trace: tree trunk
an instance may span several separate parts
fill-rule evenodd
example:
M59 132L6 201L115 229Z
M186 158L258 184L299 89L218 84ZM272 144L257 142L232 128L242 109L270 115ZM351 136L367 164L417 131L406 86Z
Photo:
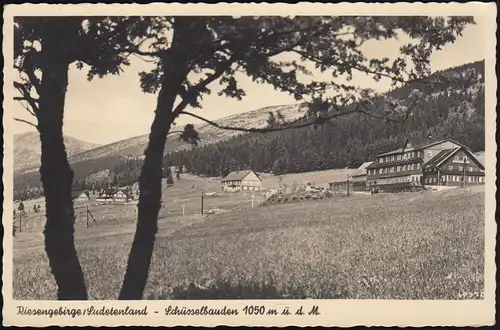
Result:
M74 244L74 230L75 218L71 193L73 177L73 172L69 165L65 148L62 129L65 98L68 81L68 74L69 64L62 61L55 61L44 69L40 89L39 111L37 115L41 144L41 163L40 172L46 203L46 215L47 219L44 232L45 240L45 248L51 269L58 287L57 296L59 300L87 300L87 293L84 278Z
M158 216L161 207L164 148L169 130L174 118L172 113L175 100L182 82L185 78L185 73L171 65L169 74L164 74L168 78L163 82L158 99L157 107L149 138L149 142L146 150L144 162L139 179L139 193L138 216L136 231L130 252L126 271L121 291L118 300L141 300L147 281L154 245L157 230Z

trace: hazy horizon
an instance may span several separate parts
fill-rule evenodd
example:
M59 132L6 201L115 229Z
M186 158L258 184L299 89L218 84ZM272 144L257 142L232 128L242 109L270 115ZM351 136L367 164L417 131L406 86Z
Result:
M90 82L86 81L86 71L79 71L73 63L70 69L63 130L64 134L85 142L103 145L134 137L148 134L153 118L156 101L156 94L146 94L141 91L139 85L139 72L151 69L152 64L135 57L130 60L131 65L123 68L124 72L119 76L109 76ZM217 95L219 85L216 81L211 85L213 93L205 96L201 103L202 109L190 109L190 111L209 119L214 120L259 109L264 107L294 104L298 102L287 93L275 91L271 85L254 83L243 74L237 74L236 79L247 95L240 101ZM431 67L433 72L485 59L485 45L483 36L484 24L479 18L475 16L476 24L468 26L456 41L431 55ZM375 41L368 42L362 48L368 58L395 57L399 46L412 40L405 36L399 40ZM350 83L365 88L371 88L379 92L386 92L390 87L390 81L375 82L372 77L357 72ZM19 118L32 121L36 120L25 111L19 102L15 102L13 114ZM19 134L35 130L25 123L13 122L13 134ZM191 117L181 116L176 121L179 127L188 123L196 124L201 122ZM288 54L282 54L280 59L288 58Z

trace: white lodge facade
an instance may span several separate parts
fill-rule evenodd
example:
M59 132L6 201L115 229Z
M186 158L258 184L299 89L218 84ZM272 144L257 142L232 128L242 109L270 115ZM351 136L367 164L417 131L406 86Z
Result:
M409 144L405 147L382 154L376 156L374 162L367 167L367 188L389 189L404 185L410 186L431 185L440 185L444 186L461 184L461 182L477 184L484 183L484 167L475 157L472 151L467 147L452 140L448 139L414 147ZM456 164L448 164L448 162L455 162ZM465 163L466 171L462 168ZM452 161L450 157L454 157ZM439 173L439 179L437 173Z
M224 191L233 191L231 192L240 191L260 191L262 187L262 181L253 170L248 170L246 171L235 171L230 173L225 177L221 181L221 189Z

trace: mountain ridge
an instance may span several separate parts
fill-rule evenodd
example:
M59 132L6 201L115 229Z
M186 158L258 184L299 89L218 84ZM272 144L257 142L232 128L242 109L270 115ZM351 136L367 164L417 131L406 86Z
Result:
M102 145L97 145L93 148L82 150L82 152L68 154L68 162L74 163L106 157L119 156L129 158L142 158L148 142L149 134L145 134ZM274 112L279 111L288 120L298 119L304 113L299 111L301 106L295 103L290 105L283 105L269 106L213 120L220 125L240 127L262 127L266 125L269 112ZM218 142L238 134L240 132L219 129L207 123L199 123L194 125L200 136L200 146ZM174 151L189 149L191 145L178 139L178 135L172 135L167 140L165 147L165 154ZM15 169L18 171L34 171L36 166L24 166ZM175 126L172 130L176 130ZM70 137L72 139L77 140L77 139Z
M339 168L354 168L379 153L398 148L409 136L417 143L431 135L434 139L452 138L469 146L476 152L483 151L482 156L484 163L485 137L484 114L485 110L484 75L484 60L436 72L445 76L460 78L434 88L420 84L406 86L386 92L392 98L401 101L403 106L408 102L408 97L416 88L422 92L422 101L406 126L390 125L380 119L359 115L341 117L327 125L316 127L311 126L291 131L276 132L267 134L249 134L218 129L208 124L195 124L201 139L200 146L193 149L172 135L167 141L164 163L166 169L172 167L182 168L194 175L207 176L217 176L234 169L251 168L258 172L272 173L276 175ZM148 135L144 135L103 146L69 157L74 174L74 189L100 189L107 186L124 186L137 182L143 163L142 155L147 145ZM280 110L288 120L301 118L305 113L299 111L300 104L267 107L215 120L219 125L242 127L258 127L267 123L268 113ZM35 168L28 173L15 173L14 192L20 198L32 198L42 194L39 174Z
M14 167L15 171L37 167L40 165L41 147L39 133L35 131L36 132L28 132L16 134L15 133L13 141L14 147ZM67 154L70 157L95 148L101 146L98 144L84 141L68 135L63 135Z

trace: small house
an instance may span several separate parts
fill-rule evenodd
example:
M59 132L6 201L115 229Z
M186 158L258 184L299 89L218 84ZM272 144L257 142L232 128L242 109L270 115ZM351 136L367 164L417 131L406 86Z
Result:
M371 165L373 161L369 161L362 164L351 177L350 180L352 182L351 186L353 191L363 191L367 190L367 167Z
M253 170L247 170L245 171L235 171L230 173L225 177L221 181L221 187L223 191L229 191L233 192L240 191L260 191L262 188L262 181Z
M123 189L103 189L99 195L96 200L97 202L106 203L112 203L117 204L126 203L131 199L128 192Z
M126 203L129 201L130 197L128 193L125 190L119 189L115 191L114 191L112 195L113 204L114 203Z
M102 203L112 203L113 201L113 196L116 190L112 189L104 189L103 188L96 199L97 202Z
M90 200L90 198L88 192L84 191L72 191L72 198L73 202L86 202Z

